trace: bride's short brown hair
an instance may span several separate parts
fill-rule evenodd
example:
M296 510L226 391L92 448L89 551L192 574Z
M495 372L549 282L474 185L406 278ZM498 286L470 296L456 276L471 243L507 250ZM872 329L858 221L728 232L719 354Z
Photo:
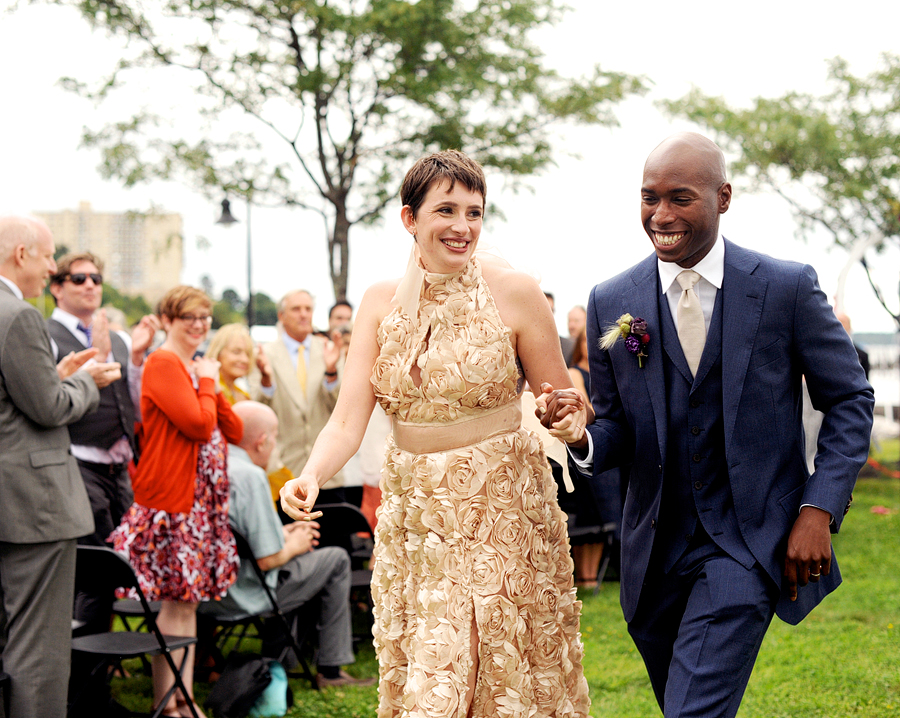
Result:
M409 206L413 217L415 217L427 193L435 184L446 180L450 182L449 190L452 190L456 182L463 184L469 191L480 193L484 201L486 197L486 184L483 169L479 163L458 150L445 150L421 158L408 170L401 187L401 200L404 206Z

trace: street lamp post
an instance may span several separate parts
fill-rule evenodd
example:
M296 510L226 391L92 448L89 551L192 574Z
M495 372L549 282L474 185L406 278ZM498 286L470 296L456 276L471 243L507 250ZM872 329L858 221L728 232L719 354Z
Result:
M246 221L247 271L247 285L248 297L246 309L246 316L248 329L252 329L255 322L254 303L252 287L252 257L251 224L250 220L251 212L251 202L248 194L246 205L247 209ZM229 226L239 221L232 214L230 208L230 201L226 198L221 201L222 211L221 217L215 223Z

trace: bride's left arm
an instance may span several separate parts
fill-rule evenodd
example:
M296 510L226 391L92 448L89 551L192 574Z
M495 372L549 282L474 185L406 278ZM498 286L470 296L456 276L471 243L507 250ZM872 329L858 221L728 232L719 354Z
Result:
M485 265L483 272L503 322L512 330L514 345L529 385L536 396L540 395L542 383L549 383L556 389L571 389L573 384L563 357L558 334L548 301L534 278L523 272Z
M528 383L538 402L538 411L546 410L547 396L553 396L556 421L549 427L551 434L567 442L579 440L583 434L585 425L593 421L593 408L575 388L563 358L559 338L549 303L534 278L522 272L495 267L485 266L484 276L490 288L502 320L512 331L516 350Z

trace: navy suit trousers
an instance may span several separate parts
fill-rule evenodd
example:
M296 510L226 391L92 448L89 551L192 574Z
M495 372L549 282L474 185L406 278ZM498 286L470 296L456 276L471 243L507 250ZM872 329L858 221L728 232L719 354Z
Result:
M764 636L774 614L779 589L758 563L748 570L716 545L699 526L688 548L667 574L659 567L650 568L635 617L629 624L629 631L646 664L654 691L665 718L733 718L736 714Z

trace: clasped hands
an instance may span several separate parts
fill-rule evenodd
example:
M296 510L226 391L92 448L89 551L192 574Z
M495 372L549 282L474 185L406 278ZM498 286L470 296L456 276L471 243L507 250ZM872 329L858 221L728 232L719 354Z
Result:
M286 546L290 546L290 553L294 555L303 555L313 550L318 546L320 537L320 525L314 521L295 521L297 522L283 526L283 534Z
M541 386L541 394L535 398L536 406L535 415L551 435L576 448L582 448L588 445L585 432L586 425L593 421L594 416L592 408L579 391L573 388L555 390L551 384L544 382Z

